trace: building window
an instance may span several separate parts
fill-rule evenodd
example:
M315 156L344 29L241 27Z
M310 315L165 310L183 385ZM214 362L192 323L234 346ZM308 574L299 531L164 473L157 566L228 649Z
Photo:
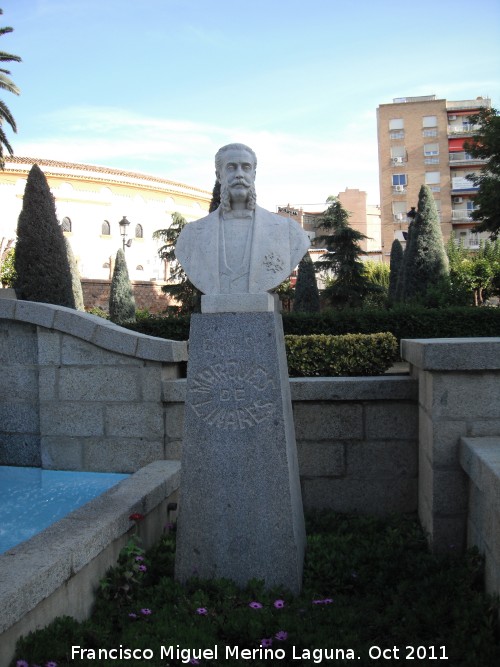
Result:
M398 118L394 119L390 119L389 122L389 130L400 130L404 129L404 120L401 118Z
M440 172L438 171L430 171L425 173L425 184L430 185L435 184L439 184L440 182Z
M423 137L436 137L437 135L437 129L424 129L422 133Z
M404 139L405 135L404 130L400 130L398 131L394 131L390 132L390 139Z
M102 235L106 235L106 236L111 234L110 223L106 220L104 220L102 224L101 233Z
M395 186L406 186L407 182L407 179L406 174L393 174L392 177L392 185Z
M142 265L137 265L136 268L137 271L143 271L144 269Z
M138 223L135 227L135 238L143 238L143 229L141 225L139 224Z
M437 117L435 116L423 116L422 123L422 127L427 128L437 127Z
M390 150L391 160L394 165L401 164L406 161L406 149L404 145L398 145L396 146L392 146Z
M429 144L424 144L424 156L428 156L439 155L439 147L438 143L427 143Z
M394 201L392 204L393 217L393 221L396 223L407 222L407 217L406 213L407 209L407 203L404 201Z
M71 232L72 230L72 223L70 218L65 216L62 220L61 225L63 233L64 232Z

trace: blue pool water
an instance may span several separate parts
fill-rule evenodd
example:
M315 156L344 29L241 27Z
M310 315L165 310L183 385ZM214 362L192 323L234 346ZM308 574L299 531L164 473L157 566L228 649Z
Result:
M18 467L0 466L0 506L1 510L0 527L0 554L28 539L129 476L128 474L60 471Z

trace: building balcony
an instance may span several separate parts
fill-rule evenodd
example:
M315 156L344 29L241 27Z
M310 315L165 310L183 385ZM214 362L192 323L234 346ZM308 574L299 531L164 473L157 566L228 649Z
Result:
M482 158L477 158L473 157L465 151L460 151L458 152L453 152L449 153L449 157L450 165L453 166L469 165L472 163L482 164L486 162L486 159Z
M478 130L480 126L476 124L464 123L448 125L448 135L469 135L473 134L477 130Z
M479 187L474 185L472 181L469 180L465 177L452 177L451 181L452 195L464 193L465 194L473 194L478 191Z
M469 222L473 222L471 215L473 211L466 209L456 209L452 211L452 222L463 222L461 223Z

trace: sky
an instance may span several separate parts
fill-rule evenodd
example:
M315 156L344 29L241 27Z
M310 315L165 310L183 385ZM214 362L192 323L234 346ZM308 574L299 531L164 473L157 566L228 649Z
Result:
M215 181L213 156L220 146L234 141L248 144L257 153L257 202L271 211L288 204L310 210L320 210L327 197L353 187L368 192L368 203L379 203L376 109L381 104L391 103L393 98L434 94L439 98L458 100L491 97L493 106L500 108L500 0L410 0L403 2L380 0L246 0L0 0L0 27L12 26L15 31L1 37L0 50L19 55L23 62L6 65L21 93L19 97L2 90L0 96L16 119L18 134L4 128L16 155L106 166L149 174L211 191Z

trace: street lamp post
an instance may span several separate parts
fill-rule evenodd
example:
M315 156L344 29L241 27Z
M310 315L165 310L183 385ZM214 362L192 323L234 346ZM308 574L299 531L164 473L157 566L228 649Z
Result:
M131 222L127 220L126 216L123 216L122 220L120 220L119 225L120 229L120 233L122 237L123 252L125 253L125 248L128 247L130 248L132 243L132 239L127 239L127 229Z

